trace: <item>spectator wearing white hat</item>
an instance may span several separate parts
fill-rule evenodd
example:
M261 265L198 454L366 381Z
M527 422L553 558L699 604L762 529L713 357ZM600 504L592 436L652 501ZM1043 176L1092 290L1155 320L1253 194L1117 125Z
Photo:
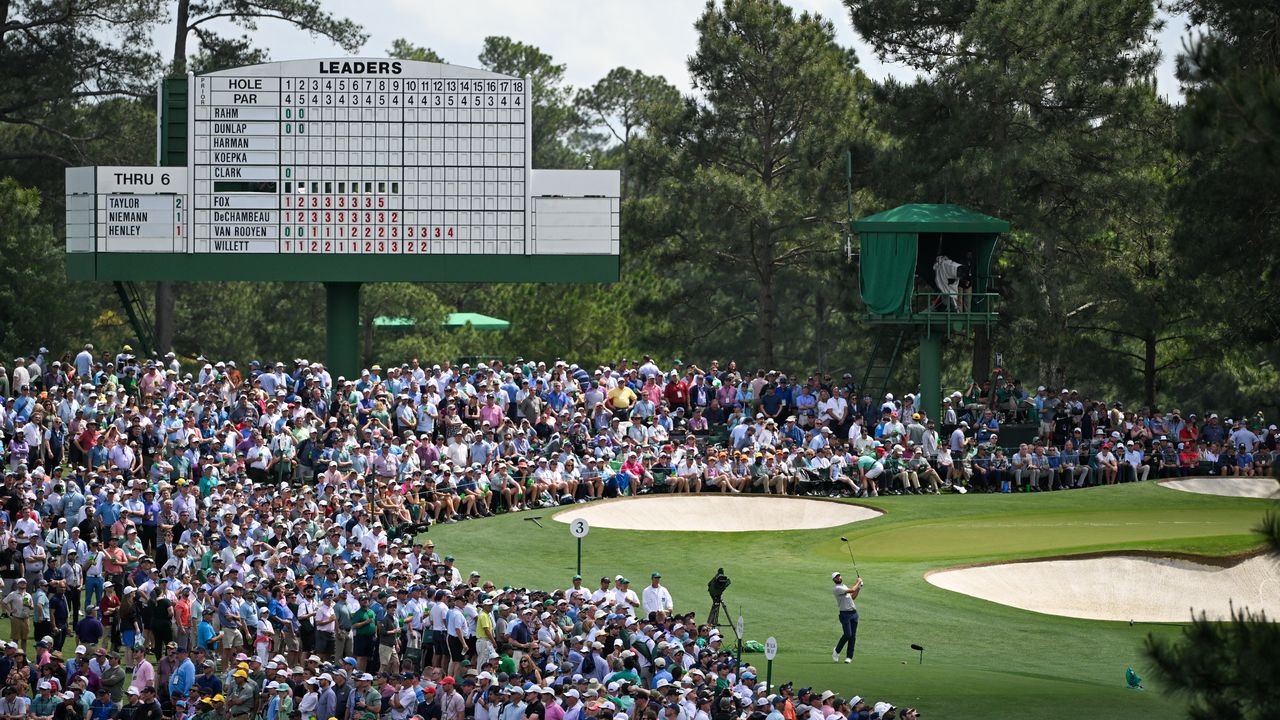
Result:
M1147 460L1141 444L1137 444L1132 440L1128 440L1125 444L1125 449L1120 461L1121 471L1125 480L1142 482L1147 480L1152 467Z
M637 608L641 607L640 601L636 594L630 587L630 582L628 578L618 575L614 579L613 602L618 612L631 616L635 616Z

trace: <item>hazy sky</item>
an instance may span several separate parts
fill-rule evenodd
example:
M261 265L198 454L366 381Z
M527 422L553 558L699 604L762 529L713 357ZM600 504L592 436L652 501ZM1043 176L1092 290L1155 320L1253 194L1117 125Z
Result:
M624 66L663 76L686 93L690 89L686 63L697 42L693 24L705 5L702 0L327 0L325 6L362 24L370 37L361 55L384 56L394 38L405 37L415 44L431 47L453 64L475 66L484 36L505 35L537 46L567 66L567 81L575 87L589 86L614 67ZM912 75L905 67L880 64L854 31L840 0L788 0L794 8L817 12L834 22L840 44L855 47L862 67L874 79L890 75L910 79ZM273 61L338 56L345 54L327 41L313 38L277 22L264 21L255 37L258 44L269 48ZM1164 56L1158 78L1161 93L1176 98L1180 95L1173 74L1173 59L1180 49L1185 32L1181 20L1171 20L1159 39ZM172 27L158 37L161 49L172 48Z

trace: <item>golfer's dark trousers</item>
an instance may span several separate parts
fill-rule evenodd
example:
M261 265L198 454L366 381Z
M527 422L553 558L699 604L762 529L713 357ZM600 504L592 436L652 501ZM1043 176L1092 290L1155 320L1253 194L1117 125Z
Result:
M854 654L858 622L858 614L856 610L850 611L840 611L839 618L842 629L842 634L835 648L835 651L838 655L842 650L845 650L847 658L852 658Z

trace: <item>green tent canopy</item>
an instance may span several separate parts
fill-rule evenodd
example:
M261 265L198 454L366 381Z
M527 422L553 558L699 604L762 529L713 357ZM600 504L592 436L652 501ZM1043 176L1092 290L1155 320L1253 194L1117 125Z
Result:
M930 276L933 258L944 253L954 257L964 257L967 252L974 257L975 292L984 293L988 286L990 264L998 236L1010 230L1008 222L973 210L952 204L906 204L857 220L853 225L860 238L859 274L861 295L868 310L872 315L891 316L910 316L917 275L926 278Z
M1008 232L1010 228L1009 222L958 205L950 204L906 204L860 219L854 223L855 230L860 233L890 232L895 233L939 233L998 234Z
M442 323L443 327L456 329L469 325L477 330L502 332L508 330L511 322L477 313L461 312L463 313L450 313Z

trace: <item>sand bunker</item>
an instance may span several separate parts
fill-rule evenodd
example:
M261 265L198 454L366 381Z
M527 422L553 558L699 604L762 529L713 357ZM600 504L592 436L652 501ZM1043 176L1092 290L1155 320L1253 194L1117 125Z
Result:
M940 571L926 575L927 581L938 587L1009 606L1047 614L1086 619L1159 622L1187 622L1192 610L1205 612L1211 619L1229 619L1230 603L1256 611L1265 610L1270 619L1280 619L1280 560L1265 556L1254 557L1227 568L1178 559L1135 556L1110 556L1013 563Z
M1280 482L1272 478L1254 477L1196 477L1183 479L1160 481L1161 486L1192 493L1233 497L1280 499Z
M566 523L578 518L584 518L594 527L633 530L731 532L794 530L836 527L880 516L879 511L848 503L807 499L755 496L719 496L660 495L591 503L563 510L554 516L555 520Z

